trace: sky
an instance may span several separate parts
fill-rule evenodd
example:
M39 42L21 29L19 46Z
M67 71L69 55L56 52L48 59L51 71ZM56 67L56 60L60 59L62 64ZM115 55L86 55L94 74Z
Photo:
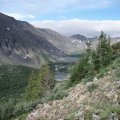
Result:
M29 22L35 26L41 28L48 28L56 31L67 36L69 36L75 34L82 34L89 37L95 36L99 35L100 31L102 31L102 30L106 32L106 34L113 36L120 36L120 0L0 0L0 12L4 13L17 19L18 20L28 21Z

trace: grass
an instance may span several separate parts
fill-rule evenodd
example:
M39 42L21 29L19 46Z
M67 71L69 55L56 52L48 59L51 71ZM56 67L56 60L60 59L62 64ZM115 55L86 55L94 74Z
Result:
M68 96L68 92L66 88L66 81L62 81L64 82L58 82L54 88L49 95L43 98L42 99L43 103L46 102L54 100L64 99L63 98Z
M100 114L102 120L106 120L110 115L112 112L117 113L117 115L120 115L120 106L111 106L107 108Z

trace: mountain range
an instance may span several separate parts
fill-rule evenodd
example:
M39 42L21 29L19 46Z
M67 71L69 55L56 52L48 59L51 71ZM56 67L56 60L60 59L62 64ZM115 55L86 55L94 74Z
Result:
M17 20L12 17L6 15L2 13L0 13L0 61L1 63L14 64L27 66L31 67L38 68L48 60L53 61L59 60L59 58L61 58L65 57L70 54L74 54L82 52L84 49L85 51L85 41L89 39L88 38L82 35L78 34L76 34L70 37L68 37L61 35L61 34L49 29L43 29L34 27L34 26L27 22ZM96 46L96 40L95 38L93 43L94 45L92 46ZM94 38L92 38L88 40L92 40ZM114 40L119 39L117 38L113 40L116 41Z
M2 62L12 64L18 64L27 66L32 67L40 67L41 64L44 64L46 58L48 61L48 58L53 61L60 57L61 57L68 56L66 55L77 51L79 51L79 47L71 42L71 39L68 37L66 37L56 32L49 29L43 29L37 28L30 24L24 21L19 21L15 19L12 17L0 13L0 62Z

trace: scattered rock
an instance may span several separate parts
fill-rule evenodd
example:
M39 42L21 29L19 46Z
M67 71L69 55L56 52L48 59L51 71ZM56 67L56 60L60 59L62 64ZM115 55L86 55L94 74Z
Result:
M69 91L69 95L61 100L57 100L51 101L50 102L38 105L36 110L35 110L28 115L26 120L66 120L83 120L85 119L86 111L89 111L93 109L96 111L94 112L92 112L91 116L92 120L101 120L100 118L100 114L103 110L101 109L104 108L105 109L107 105L111 106L112 105L118 105L119 101L120 90L118 86L120 86L120 85L116 84L112 84L115 82L111 80L110 76L105 76L105 77L98 80L95 77L93 82L90 82L86 84L78 84L74 87L72 87L67 91ZM89 85L90 86L93 84L97 84L98 86L95 91L94 91L90 94L87 90ZM113 120L114 117L114 120L118 120L116 113L112 113L108 120Z
M99 113L93 113L92 120L100 120L100 116Z

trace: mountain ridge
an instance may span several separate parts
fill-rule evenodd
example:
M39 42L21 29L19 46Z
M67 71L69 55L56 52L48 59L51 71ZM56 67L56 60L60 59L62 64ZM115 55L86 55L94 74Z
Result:
M77 40L86 41L87 39L87 37L83 35L79 34L75 34L71 36L70 37L70 38L77 39Z
M15 20L13 17L10 17L1 13L0 14L0 57L0 61L4 63L13 64L18 64L33 67L37 67L44 63L44 59L41 54L45 54L52 57L49 58L55 59L55 57L61 57L66 56L66 53L62 50L61 50L48 41L45 35L40 34L40 30L36 28L32 25L24 21Z

